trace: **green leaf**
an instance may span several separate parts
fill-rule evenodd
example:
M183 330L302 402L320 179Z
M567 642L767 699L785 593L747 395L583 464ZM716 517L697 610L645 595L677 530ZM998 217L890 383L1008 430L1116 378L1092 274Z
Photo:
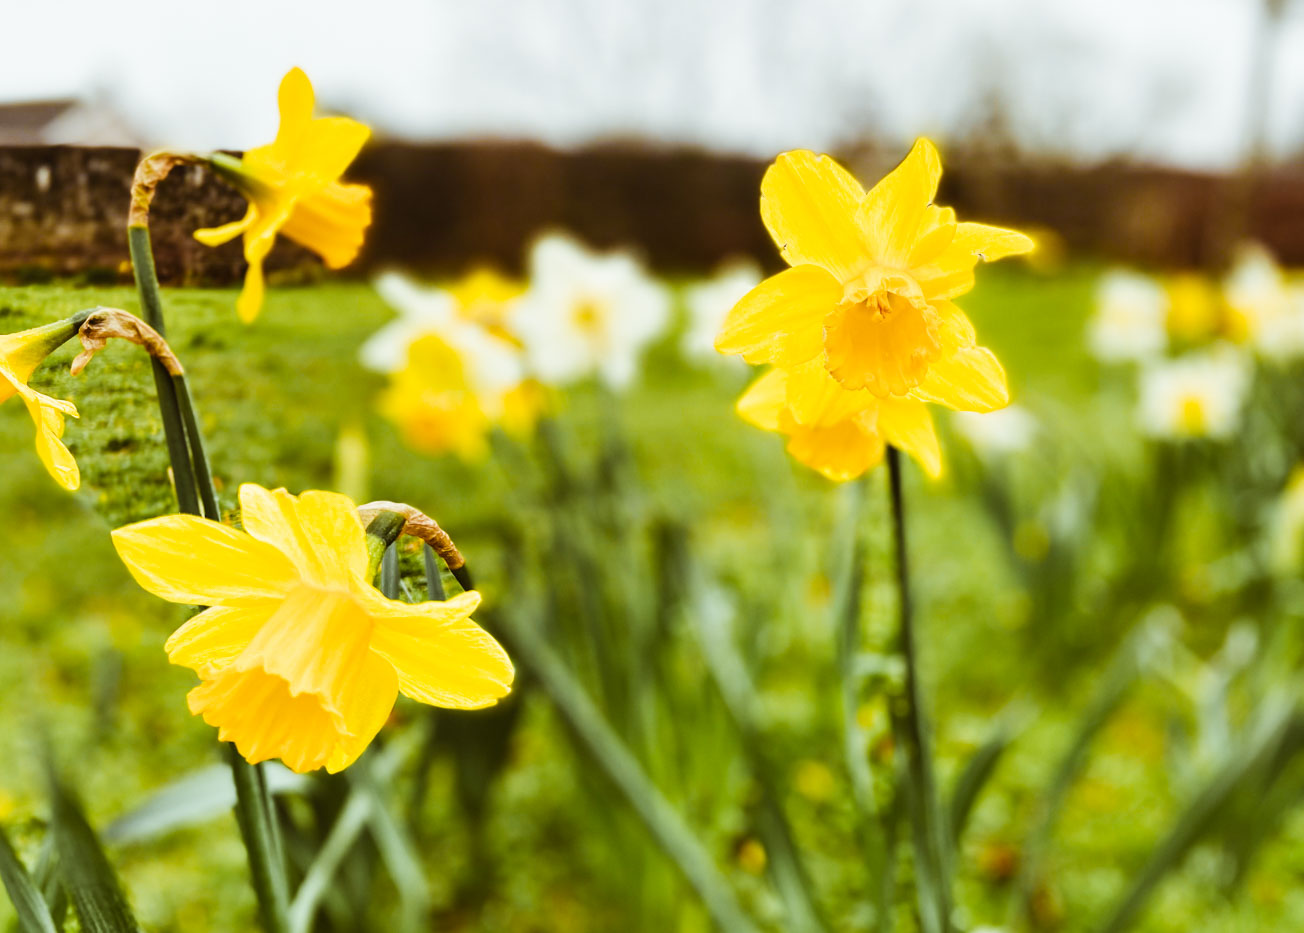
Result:
M0 877L14 906L22 933L58 933L54 923L40 891L23 866L2 828L0 828Z
M236 803L236 792L230 767L222 764L215 764L186 775L154 792L134 809L115 820L104 829L103 836L108 843L118 845L149 840L184 827L196 825L229 813ZM274 762L267 762L264 766L269 792L273 794L301 792L309 786L307 779Z
M71 791L64 786L51 766L49 773L49 790L52 807L51 827L55 838L60 871L83 928L88 933L135 933L139 930L119 883L99 840Z
M956 780L949 806L949 828L953 845L958 845L963 836L963 832L978 796L995 771L997 764L1018 733L1018 728L1012 725L1007 717L1002 717L987 740L973 754Z
M1299 735L1294 735L1296 722L1291 710L1264 704L1269 710L1245 748L1235 752L1191 802L1156 848L1102 929L1106 933L1120 933L1132 926L1157 886L1170 871L1179 866L1188 852L1215 824L1225 812L1237 790L1256 777L1259 770L1272 764L1274 759L1279 767L1300 751Z

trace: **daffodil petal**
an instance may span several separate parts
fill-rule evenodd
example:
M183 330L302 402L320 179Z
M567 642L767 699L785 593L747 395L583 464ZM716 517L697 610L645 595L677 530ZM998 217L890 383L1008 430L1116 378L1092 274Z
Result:
M790 437L787 450L797 460L835 482L843 482L854 479L882 461L884 450L883 442L878 433L866 430L854 420L849 420L830 427L798 428Z
M278 104L280 120L274 145L281 149L294 147L312 121L315 104L315 94L310 81L302 69L294 66L283 78L278 90Z
M958 349L934 361L929 367L927 376L914 393L916 397L962 411L989 412L1006 406L1010 399L1005 372L995 355L985 347L975 346Z
M855 217L865 191L852 175L830 157L803 150L782 153L764 174L761 187L761 219L789 265L815 264L823 267L840 282L850 279L870 261L869 247Z
M780 414L786 409L787 399L787 373L780 369L772 369L760 377L745 391L736 404L736 411L744 420L764 430L775 431L780 430Z
M390 600L387 615L381 618L369 607L376 624L371 641L371 649L389 661L397 672L400 693L423 703L446 708L473 709L492 705L510 692L515 673L512 663L499 643L468 616L479 601L478 594L467 593L446 602L429 602L411 606Z
M193 235L195 239L204 245L211 247L220 246L234 239L246 231L254 222L257 216L257 209L252 204L241 219L213 228L204 228L196 230Z
M941 174L940 158L934 145L927 139L919 138L905 159L866 194L858 207L856 217L864 236L871 245L876 262L892 267L905 267L918 238L925 213L936 194Z
M797 265L766 279L745 295L729 313L716 340L716 349L723 353L740 354L749 362L793 366L814 358L822 351L824 319L837 307L842 295L842 288L828 272L816 265Z
M20 384L15 387L21 396L36 427L36 448L38 455L51 477L66 490L75 491L80 485L79 469L74 457L61 440L64 430L64 414L77 415L75 407L70 403L51 398Z
M986 262L992 262L1010 256L1028 253L1035 248L1035 241L1026 235L1014 230L978 223L964 222L958 224L951 248L966 251Z
M154 595L172 602L191 605L249 605L270 596L284 596L299 580L297 572L286 556L275 548L233 528L197 516L171 515L132 524L112 531L112 539L119 555L138 584Z
M301 135L291 162L295 176L325 183L338 179L355 159L370 136L370 130L366 125L346 117L325 117L312 120Z
M788 371L787 394L787 407L796 423L809 427L832 427L867 409L875 407L876 399L874 394L865 390L850 391L832 377L822 362L817 360Z
M350 734L339 742L326 763L328 773L337 773L352 764L365 750L389 718L398 696L400 679L392 665L374 652L368 652L358 674L341 700L344 718L349 725Z
M345 588L364 573L367 565L365 534L351 500L342 495L321 491L308 491L296 497L282 489L268 490L255 484L243 484L239 491L242 524L249 535L277 549L294 564L302 578L323 585Z
M194 616L171 635L164 646L170 663L191 669L206 679L214 677L232 663L246 648L260 629L277 609L278 601L271 599L261 599L244 606L214 606Z
M925 403L912 399L891 399L883 401L877 415L877 427L884 440L913 457L933 479L939 477L942 471L942 462L940 446L931 415Z

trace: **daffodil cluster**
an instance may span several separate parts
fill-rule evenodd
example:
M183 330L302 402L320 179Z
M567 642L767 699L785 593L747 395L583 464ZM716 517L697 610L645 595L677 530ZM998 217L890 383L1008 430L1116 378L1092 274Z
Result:
M528 375L524 350L515 330L515 307L524 289L523 284L486 269L478 269L446 288L426 287L395 271L380 276L373 284L380 295L400 315L363 345L360 356L365 366L388 375L390 380L379 402L380 411L397 426L408 446L428 454L452 453L472 462L487 454L489 431L497 425L512 434L527 433L547 405L547 391Z
M451 452L472 461L486 454L488 433L497 426L516 436L528 432L550 404L550 391L595 376L612 391L626 388L637 375L642 351L669 323L668 291L647 273L633 256L622 252L594 253L567 235L552 233L538 239L529 253L528 283L507 279L483 267L442 288L424 286L397 272L386 273L375 281L377 291L400 316L372 337L362 349L363 364L391 377L380 403L381 411L397 425L410 447L432 454Z
M976 264L1030 251L1034 243L1020 232L957 220L954 210L933 204L942 170L934 144L920 138L904 161L868 192L832 158L807 151L785 152L768 170L762 182L760 215L790 268L763 281L734 306L715 341L718 351L774 366L741 399L737 408L746 421L789 436L788 450L796 459L836 481L854 478L879 462L888 443L910 453L934 477L941 472L940 450L927 402L976 413L998 409L1010 401L1006 376L994 353L979 344L972 324L954 300L973 288Z
M1239 250L1228 274L1220 281L1189 272L1159 278L1128 270L1112 270L1104 275L1097 286L1095 311L1088 325L1088 346L1101 363L1137 363L1139 395L1137 422L1143 434L1162 440L1227 439L1237 429L1254 374L1255 358L1270 366L1279 366L1304 357L1304 286L1285 273L1262 246L1246 245Z

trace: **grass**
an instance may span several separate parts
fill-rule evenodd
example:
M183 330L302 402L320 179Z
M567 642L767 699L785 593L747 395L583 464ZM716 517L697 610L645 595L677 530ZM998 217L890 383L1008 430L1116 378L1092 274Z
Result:
M160 645L185 613L140 593L112 552L108 529L171 510L165 456L147 360L133 348L113 344L77 379L65 374L71 346L37 374L36 386L76 402L82 414L65 435L83 470L83 491L64 495L45 476L31 449L31 423L17 403L0 407L2 462L0 651L0 815L29 864L44 808L35 736L44 733L71 764L93 820L101 826L159 784L216 760L212 731L184 711L192 674L168 666ZM834 669L828 552L841 500L824 480L787 462L779 439L742 425L730 409L747 376L741 368L691 369L668 341L651 352L646 377L622 407L622 424L651 508L686 525L711 572L747 596L741 640L758 671L765 717L777 742L793 759L790 807L820 891L838 916L854 918L864 883L850 842L852 817L840 761L836 709L821 709L812 686ZM390 316L373 292L359 283L273 291L253 328L238 324L232 291L180 289L166 293L170 338L190 377L224 506L230 509L241 481L297 490L332 486L336 439L345 427L363 424L371 445L370 495L414 503L437 517L470 559L498 550L502 518L531 480L517 463L468 465L412 455L370 410L379 382L355 363L357 346ZM1130 619L1071 633L1072 656L1049 650L994 526L966 486L962 470L932 486L911 470L912 535L927 686L936 723L944 789L1014 698L1036 711L979 802L957 867L966 925L1005 923L1011 873L1041 789ZM594 815L592 791L541 696L532 695L489 811L485 862L493 867L490 897L467 901L465 887L481 871L449 761L439 762L425 811L427 872L442 929L595 930L621 926L628 903L660 904L679 882L656 869L656 855L629 853L634 865L650 865L639 894L631 893L631 867L584 826L641 838L623 814ZM1044 916L1066 930L1091 930L1172 819L1185 793L1168 768L1168 694L1149 683L1134 693L1098 738L1056 830ZM1131 413L1080 347L1095 268L1071 266L1048 278L1017 268L990 269L966 306L1010 372L1017 397L1039 415L1067 456L1137 455L1121 426ZM247 930L254 910L234 821L222 820L115 853L141 922L153 930ZM1199 848L1161 892L1141 927L1149 931L1292 929L1304 922L1304 896L1295 882L1304 868L1304 823L1296 814L1261 854L1240 897L1220 894L1218 853ZM136 310L134 292L49 285L0 289L0 332L15 332L101 303ZM748 873L746 788L730 787L719 793L742 800L713 837L736 841L716 852L754 908L774 911ZM888 643L886 524L880 475L871 493L872 640ZM602 437L599 400L578 392L563 419L577 460L595 457ZM510 606L514 593L495 562L482 560L488 601ZM667 914L665 925L685 929L692 911ZM877 706L870 696L863 714L875 730ZM1030 483L1048 483L1049 458Z

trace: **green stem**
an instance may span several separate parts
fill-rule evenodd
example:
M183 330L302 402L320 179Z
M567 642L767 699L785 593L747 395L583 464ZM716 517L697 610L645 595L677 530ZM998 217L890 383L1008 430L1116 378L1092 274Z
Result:
M447 598L440 573L437 558L433 549L430 545L426 544L423 549L428 598L433 601L443 601Z
M159 360L151 358L151 364L179 510L188 514L200 514L196 483L175 386L169 373ZM161 335L165 334L159 285L156 273L148 229L142 226L128 227L128 242L133 269L145 321Z
M276 816L260 766L250 765L230 743L224 749L231 768L236 791L236 815L247 854L263 925L267 933L288 933L288 896L283 855ZM181 375L174 379L157 358L151 362L180 512L201 515L201 494L203 514L216 521L219 516L210 470L186 382ZM128 227L129 248L145 321L159 333L165 334L161 295L147 226Z
M216 496L210 468L202 436L194 410L192 401L184 375L171 376L179 411L190 447L191 461L193 468L200 501L204 516L215 521L220 521L221 515Z
M950 930L951 901L944 821L937 791L918 667L909 573L906 520L900 452L890 445L886 452L888 468L899 609L898 646L905 663L905 693L892 707L892 720L895 739L904 754L907 773L905 787L911 811L916 859L917 897L923 928L928 933L945 933Z

